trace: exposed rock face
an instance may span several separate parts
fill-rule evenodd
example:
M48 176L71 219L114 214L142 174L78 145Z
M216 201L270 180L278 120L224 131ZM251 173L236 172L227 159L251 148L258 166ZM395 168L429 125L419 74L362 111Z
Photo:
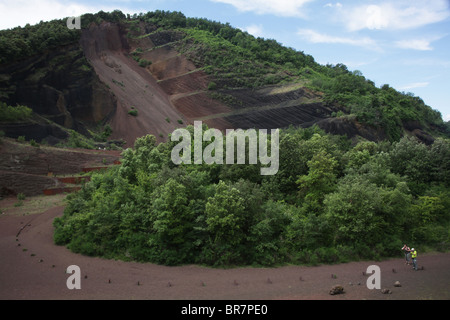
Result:
M36 113L66 128L75 130L87 134L84 124L94 124L105 119L115 110L116 104L114 96L109 92L107 87L101 82L86 60L79 44L71 44L40 55L31 57L11 64L0 66L0 99L11 105L19 104L28 106ZM12 137L16 136L19 129L24 130L21 135L25 135L28 140L32 138L39 141L45 138L45 133L56 138L62 138L60 134L55 134L53 127L40 121L31 121L31 123L25 123L18 126L2 126L7 135Z
M36 141L41 141L46 138L48 144L53 145L57 143L62 139L68 138L68 133L61 128L54 124L43 121L30 121L28 122L17 123L9 124L0 124L0 130L4 131L9 137L13 138L17 138L20 136L25 136L26 140L34 139Z

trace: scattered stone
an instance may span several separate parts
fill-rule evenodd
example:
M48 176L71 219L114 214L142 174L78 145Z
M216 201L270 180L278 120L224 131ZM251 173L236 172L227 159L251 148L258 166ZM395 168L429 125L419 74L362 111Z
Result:
M236 285L236 286L240 284L235 280L234 281L234 285Z
M394 283L394 287L401 287L401 285L399 281L397 281Z
M267 283L272 284L272 282L270 278L268 278L267 281Z
M169 281L167 286L169 287L172 287L171 281L170 283Z
M344 292L344 288L340 285L335 285L337 286L333 286L329 292L330 296L331 295L343 294Z
M392 294L392 291L388 289L382 289L381 292L383 294Z
M393 267L392 271L393 273L397 273L397 272Z

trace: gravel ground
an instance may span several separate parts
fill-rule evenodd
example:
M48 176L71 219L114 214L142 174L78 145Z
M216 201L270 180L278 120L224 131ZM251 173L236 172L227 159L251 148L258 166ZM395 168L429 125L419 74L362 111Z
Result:
M423 254L418 257L419 267L423 266L425 270L415 271L405 264L400 252L399 258L380 261L364 261L333 265L325 265L312 267L302 266L287 266L275 268L249 268L217 269L191 265L175 267L169 267L146 263L125 262L85 256L72 253L67 248L54 245L52 220L63 213L64 206L49 209L42 213L24 216L6 212L0 215L0 299L5 300L142 300L318 300L450 300L450 253ZM366 283L369 275L363 274L370 265L378 265L381 270L381 288L390 290L392 294L383 294L380 289L368 290ZM68 290L66 282L70 275L65 272L69 265L76 265L80 267L81 275L81 290ZM335 285L344 286L344 294L330 295L329 291ZM399 281L402 287L394 287L395 281Z

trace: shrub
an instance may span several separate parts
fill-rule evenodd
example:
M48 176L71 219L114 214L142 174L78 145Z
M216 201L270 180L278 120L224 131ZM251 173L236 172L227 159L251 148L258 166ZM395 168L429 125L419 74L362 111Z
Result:
M139 59L139 63L138 61L140 67L144 67L144 68L152 64L151 63L151 62L145 59Z
M17 199L20 200L25 200L26 197L24 193L20 193L17 195Z
M34 147L39 147L39 144L33 139L30 140L30 145Z
M133 116L137 116L138 115L138 111L134 109L133 109L129 111L128 110L128 114Z
M18 142L22 143L26 141L25 138L25 136L19 136L17 139Z
M217 85L216 83L211 81L208 85L208 90L215 90L217 89Z
M14 107L13 106L9 106L5 103L0 102L0 122L12 122L29 119L32 115L32 109L29 108L25 106L19 105L18 105Z
M14 207L18 207L23 206L23 202L24 201L20 200L18 202L14 204Z

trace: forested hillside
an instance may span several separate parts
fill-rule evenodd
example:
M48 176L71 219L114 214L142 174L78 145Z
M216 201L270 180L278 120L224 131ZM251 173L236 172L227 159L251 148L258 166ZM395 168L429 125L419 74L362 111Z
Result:
M377 140L398 141L406 132L413 132L418 138L427 143L432 143L432 136L449 136L449 125L443 121L440 113L426 105L422 99L410 93L398 92L387 84L379 88L357 70L351 72L344 64L332 65L321 65L315 62L313 57L300 51L285 47L274 40L257 38L228 24L197 18L189 18L178 12L157 11L137 14L130 16L118 11L109 13L86 14L81 17L82 28L86 30L92 23L99 24L106 21L120 25L130 41L155 36L151 39L164 38L160 46L169 45L185 56L210 76L210 97L226 104L235 109L244 107L250 102L241 100L236 89L248 88L255 89L270 85L296 84L301 87L310 89L322 98L322 103L332 107L334 111L326 115L329 119L338 119L340 123L351 122L353 126L362 125L371 130L378 130ZM82 30L69 30L66 26L66 21L62 19L0 31L0 65L14 64L27 57L38 55L58 47L79 43ZM6 101L14 102L10 88L5 87L0 93L0 98ZM135 51L133 57L145 67L152 61L141 60L142 51ZM81 66L85 72L89 71L89 66ZM325 124L321 126L326 130L330 125Z
M69 196L64 216L55 220L54 243L68 246L72 251L89 255L174 265L192 263L218 266L334 263L362 259L376 259L397 255L404 242L420 250L448 250L450 238L450 132L440 113L412 94L399 92L388 85L378 87L358 71L351 71L344 65L319 65L310 55L285 47L273 40L257 38L227 24L203 19L185 17L182 13L158 11L131 15L115 12L82 15L82 30L68 30L64 19L0 32L0 69L20 69L23 61L49 54L52 72L34 73L19 84L38 79L36 87L49 89L60 106L66 96L87 98L76 103L108 101L107 105L98 104L99 117L90 121L103 122L114 112L111 88L126 93L131 87L113 78L103 83L96 77L94 64L86 59L80 43L87 30L93 42L96 34L112 35L122 47L115 54L136 64L131 70L148 78L150 73L159 93L181 110L184 102L193 97L193 106L200 101L215 102L219 111L205 116L205 122L214 116L229 123L269 129L271 124L281 124L279 171L274 176L261 176L260 165L174 165L170 154L176 143L160 134L167 142L158 144L155 136L147 135L137 139L133 147L123 151L122 164L102 173L95 173L79 192ZM29 106L15 107L15 87L6 73L0 75L1 114L13 121L31 118ZM164 74L167 58L163 52L170 52L172 61L182 61L181 87L191 85L189 76L196 71L202 85L181 93L173 89L170 75ZM124 76L122 69L107 58L107 49L99 54L98 63L116 77ZM42 79L64 84L66 67L79 85L75 90L71 84L51 91ZM149 106L127 106L130 112L125 119L137 119L144 113L136 109ZM158 51L160 70L146 57ZM89 80L96 85L98 96L87 95ZM167 123L185 125L182 120L165 118ZM72 124L70 109L61 122ZM142 84L144 93L153 97L148 85ZM78 107L79 114L85 115L89 110ZM56 67L56 61L65 61L64 66Z

